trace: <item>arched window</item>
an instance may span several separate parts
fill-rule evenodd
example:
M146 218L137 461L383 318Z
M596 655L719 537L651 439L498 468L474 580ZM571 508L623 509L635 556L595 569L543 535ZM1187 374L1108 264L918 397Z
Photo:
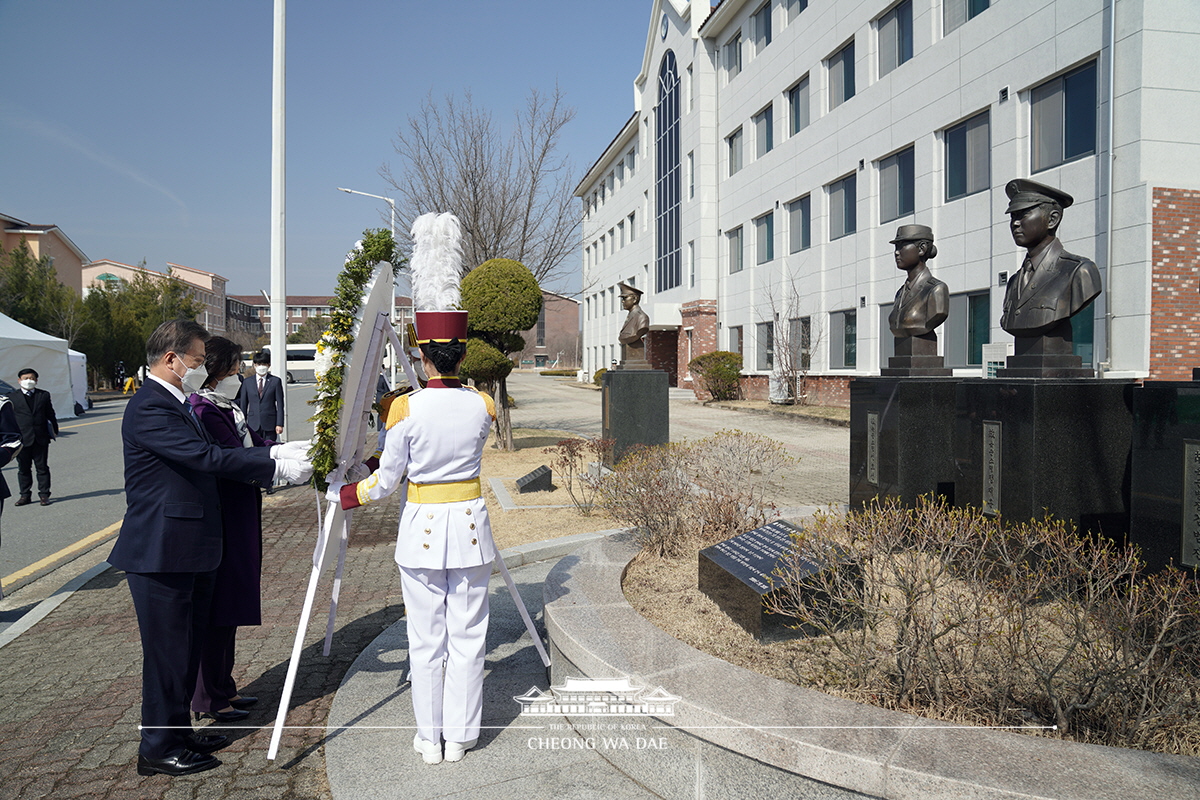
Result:
M659 73L658 103L655 109L656 129L656 293L678 287L681 281L680 211L681 176L679 134L680 102L680 82L674 53L668 49L663 58Z

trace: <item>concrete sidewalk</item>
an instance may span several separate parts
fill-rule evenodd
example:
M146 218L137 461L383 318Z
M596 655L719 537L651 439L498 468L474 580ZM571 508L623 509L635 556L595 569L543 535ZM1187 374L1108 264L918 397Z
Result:
M548 689L545 670L502 577L496 573L490 585L490 623L487 640L482 727L478 744L461 762L426 765L412 747L415 726L408 684L402 681L407 655L406 623L402 620L392 625L360 654L338 691L328 718L331 732L325 743L327 773L334 800L371 800L388 797L423 798L552 798L566 800L605 797L638 799L658 797L605 761L596 750L570 747L584 740L562 717L520 717L520 705L513 699L535 687ZM512 576L543 640L542 585L555 561L542 561L512 570Z

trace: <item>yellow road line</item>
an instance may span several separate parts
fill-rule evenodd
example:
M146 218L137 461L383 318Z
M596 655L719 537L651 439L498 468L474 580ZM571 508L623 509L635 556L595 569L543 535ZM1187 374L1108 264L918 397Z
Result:
M119 531L122 521L118 521L97 532L90 535L63 549L40 560L35 563L1 579L0 584L8 586L78 552L101 542Z
M120 421L123 417L114 417L109 419L98 420L66 426L60 426L60 430L64 430L76 428L84 426L116 421Z

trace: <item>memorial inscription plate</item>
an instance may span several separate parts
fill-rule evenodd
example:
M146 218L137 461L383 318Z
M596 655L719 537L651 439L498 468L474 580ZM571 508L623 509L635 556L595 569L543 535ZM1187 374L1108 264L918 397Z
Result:
M762 527L733 537L699 552L698 588L715 602L731 618L754 636L761 636L765 624L783 623L779 616L764 614L762 599L772 591L770 578L781 557L792 545L791 535L801 529L783 520L777 520ZM822 567L814 562L809 562L813 573Z
M867 417L867 479L870 484L879 487L879 414L875 412L868 412Z
M1001 444L1001 423L996 421L984 421L982 425L983 432L982 487L981 507L984 514L995 515L1000 514L1001 482Z
M1184 479L1184 493L1182 513L1182 535L1180 563L1192 567L1200 566L1200 441L1185 440L1183 473Z

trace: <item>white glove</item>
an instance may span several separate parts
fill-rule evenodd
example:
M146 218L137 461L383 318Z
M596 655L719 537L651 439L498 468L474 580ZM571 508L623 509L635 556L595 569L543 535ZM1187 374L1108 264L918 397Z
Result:
M305 459L275 458L275 481L282 480L292 484L302 484L307 482L313 474L313 466L310 460Z
M301 440L272 446L270 450L271 457L276 459L281 458L297 460L307 460L308 456L308 452L311 447L311 441L307 440Z
M334 481L329 483L325 496L328 501L340 505L341 501L340 492L342 488L346 485L344 482Z

